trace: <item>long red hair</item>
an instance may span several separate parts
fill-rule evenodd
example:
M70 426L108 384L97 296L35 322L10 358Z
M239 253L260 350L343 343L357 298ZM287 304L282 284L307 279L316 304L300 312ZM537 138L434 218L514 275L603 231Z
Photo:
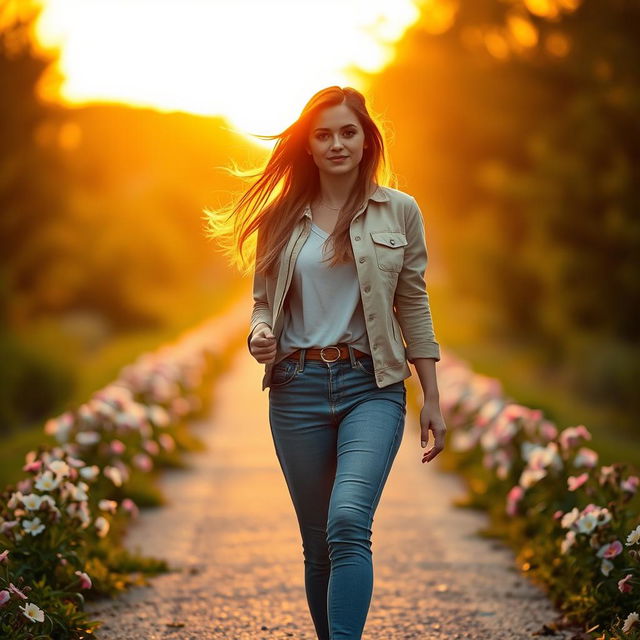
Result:
M245 276L255 263L255 271L266 273L276 265L282 251L303 208L317 196L320 189L319 172L312 157L305 150L311 124L317 113L328 107L344 103L355 113L363 129L365 145L356 183L339 215L331 236L333 243L333 255L330 262L331 266L353 259L349 234L350 221L361 204L369 197L372 186L379 185L395 186L397 180L390 170L381 128L368 111L364 95L352 87L331 86L317 92L306 104L297 120L280 133L272 136L260 135L256 137L268 140L278 140L264 167L254 172L229 171L236 176L258 178L237 200L226 207L216 210L204 209L207 237L217 239L221 249ZM245 245L248 249L248 258L243 253ZM250 237L257 231L257 238Z

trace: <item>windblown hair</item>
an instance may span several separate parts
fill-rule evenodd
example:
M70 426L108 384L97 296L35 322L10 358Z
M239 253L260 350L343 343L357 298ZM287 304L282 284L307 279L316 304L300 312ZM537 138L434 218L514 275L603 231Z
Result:
M312 157L305 149L311 125L317 113L328 107L344 103L355 113L364 131L364 148L356 183L338 216L335 227L331 235L333 251L330 266L353 260L349 233L350 221L369 195L372 185L394 186L397 180L390 170L381 129L368 112L363 95L353 87L330 86L316 93L307 103L296 121L279 134L254 136L268 140L278 140L264 167L256 171L225 170L238 177L258 178L235 202L228 206L217 210L204 209L207 237L217 239L220 249L245 276L252 268L265 274L275 267L304 206L318 195L320 190L319 171ZM245 244L248 248L248 259L242 254ZM257 238L250 237L257 231Z

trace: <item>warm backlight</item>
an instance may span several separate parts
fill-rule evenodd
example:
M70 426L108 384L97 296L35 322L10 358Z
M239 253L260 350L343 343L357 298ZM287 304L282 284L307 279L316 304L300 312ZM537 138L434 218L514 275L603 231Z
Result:
M377 73L392 61L395 44L419 17L419 2L408 0L50 0L42 2L44 7L35 33L42 47L59 47L61 85L56 90L59 99L72 105L98 101L121 102L163 110L225 116L238 131L265 134L279 132L295 119L310 95L328 85L353 86L366 92L369 74Z

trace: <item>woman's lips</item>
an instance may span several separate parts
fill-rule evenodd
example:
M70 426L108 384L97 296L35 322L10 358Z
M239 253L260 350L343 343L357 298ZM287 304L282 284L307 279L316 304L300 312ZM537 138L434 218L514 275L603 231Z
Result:
M333 162L340 162L346 159L348 157L344 156L340 156L342 157L330 158L328 159Z

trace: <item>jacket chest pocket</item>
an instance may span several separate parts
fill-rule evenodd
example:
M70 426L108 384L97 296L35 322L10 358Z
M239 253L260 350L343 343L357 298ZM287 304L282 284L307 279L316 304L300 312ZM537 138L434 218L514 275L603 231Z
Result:
M376 232L370 232L374 247L378 267L382 270L394 272L401 272L404 261L404 248L408 243L405 234L401 232L387 231L380 231Z

